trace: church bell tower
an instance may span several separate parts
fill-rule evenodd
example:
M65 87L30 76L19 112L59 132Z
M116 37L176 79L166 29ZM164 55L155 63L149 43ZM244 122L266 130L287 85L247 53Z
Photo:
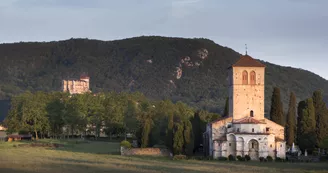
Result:
M237 120L246 117L252 117L258 120L264 119L264 107L265 109L264 101L265 97L264 93L265 89L265 65L254 59L248 55L246 50L246 54L241 56L239 60L229 68L229 117L233 117L233 120Z

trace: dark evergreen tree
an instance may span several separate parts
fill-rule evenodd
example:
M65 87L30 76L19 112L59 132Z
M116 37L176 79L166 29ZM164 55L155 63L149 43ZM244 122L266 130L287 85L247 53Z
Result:
M316 141L316 145L319 146L322 141L327 137L328 137L328 113L326 105L324 101L323 102L323 97L321 92L322 91L318 90L314 92L312 97L315 110L316 124L316 137L317 137Z
M316 137L315 128L316 124L315 117L315 109L313 103L313 99L311 98L309 98L305 100L305 104L303 109L302 110L299 118L298 129L299 132L298 137L298 144L301 149L304 150L306 149L310 151L310 152L314 149L316 141Z
M202 126L201 128L202 124L201 119L200 120L199 111L198 113L197 111L192 119L192 128L194 136L194 149L198 149L202 143Z
M283 106L281 101L280 90L279 88L275 87L273 91L273 92L271 100L271 105L270 116L271 120L283 126L285 126L285 121L283 111Z
M291 146L293 143L295 139L296 133L296 98L294 93L292 92L290 96L289 107L287 116L286 133L287 140L286 140L288 145Z
M228 117L229 115L229 97L226 98L226 99L224 111L223 117Z
M306 107L306 103L305 100L303 100L298 103L297 112L297 127L296 125L297 129L296 138L296 143L298 144L300 140L301 133L301 129L300 125L301 119L303 113L303 109L307 108Z

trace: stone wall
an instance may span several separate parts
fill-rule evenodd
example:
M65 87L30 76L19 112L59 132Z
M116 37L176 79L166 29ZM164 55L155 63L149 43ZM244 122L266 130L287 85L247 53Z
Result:
M4 131L8 129L0 125L0 131Z
M155 156L163 156L167 157L172 156L171 152L167 149L161 148L130 148L121 147L121 155L129 156L134 155L138 155Z
M282 140L286 139L285 138L284 129L284 127L270 120L265 118L265 122L267 125L267 127L270 127L270 133L275 135L275 137L280 138Z
M265 78L264 80L265 73L265 69L262 67L235 67L229 71L229 116L233 116L234 119L239 119L250 115L250 111L254 111L254 117L257 119L264 119L264 86ZM248 84L243 84L242 79L244 71L247 71L248 77ZM251 84L250 76L251 72L255 72L256 78L256 84Z

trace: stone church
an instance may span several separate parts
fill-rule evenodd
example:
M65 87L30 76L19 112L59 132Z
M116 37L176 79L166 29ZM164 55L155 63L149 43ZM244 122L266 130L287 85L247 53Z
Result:
M286 143L284 137L284 127L264 117L264 110L265 73L265 65L247 55L242 55L240 59L228 69L229 81L229 115L222 119L217 120L208 124L203 137L204 141L204 148L205 154L214 158L223 157L228 157L229 155L238 156L242 156L249 155L252 160L257 160L261 157L271 156L273 158L279 157L281 158L285 158L286 149Z

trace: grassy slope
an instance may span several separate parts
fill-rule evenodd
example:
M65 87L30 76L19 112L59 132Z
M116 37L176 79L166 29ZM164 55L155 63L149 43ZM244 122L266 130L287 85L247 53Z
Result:
M164 158L138 157L126 157L118 155L119 147L118 143L100 142L93 142L85 144L75 144L72 142L61 142L65 144L65 147L57 150L36 148L21 148L13 147L14 143L0 143L0 172L13 173L25 173L48 172L46 173L69 172L89 173L98 172L168 172L172 173L177 172L232 172L243 172L247 173L256 172L291 172L295 173L302 172L328 172L328 165L325 163L274 163L246 162L229 162L207 161L194 161L190 160L186 161L174 161Z

